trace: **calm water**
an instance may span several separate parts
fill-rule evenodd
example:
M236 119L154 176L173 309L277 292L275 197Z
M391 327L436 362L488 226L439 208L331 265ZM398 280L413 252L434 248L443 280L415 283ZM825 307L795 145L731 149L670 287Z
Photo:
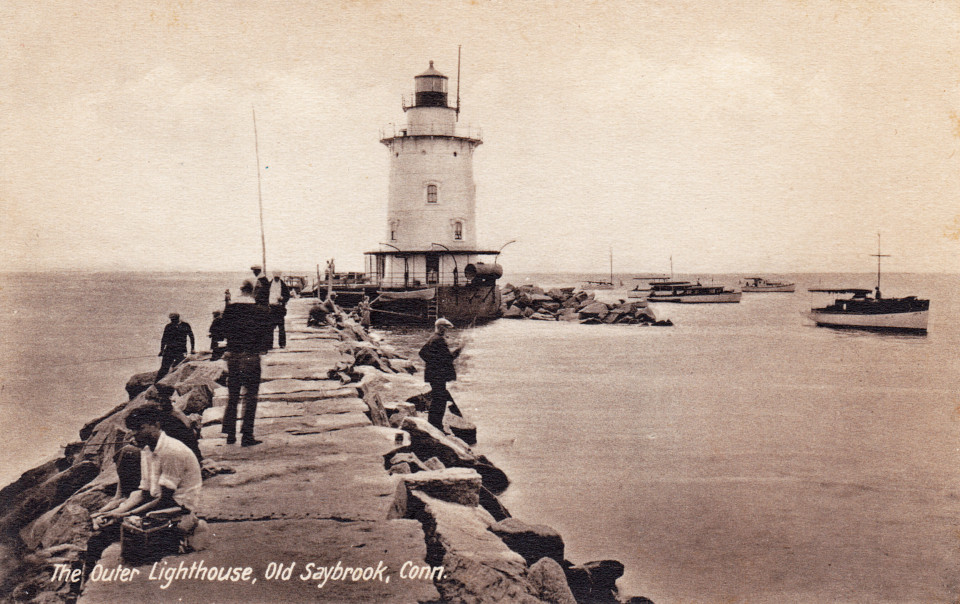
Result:
M883 335L817 328L800 314L826 297L806 292L806 286L870 284L870 276L843 278L825 275L805 278L796 294L747 294L735 305L656 305L657 316L674 320L676 327L597 326L502 320L466 334L465 370L453 394L478 427L483 450L514 480L503 501L515 516L559 529L572 562L614 557L628 566L620 587L658 602L728 601L741 602L954 602L960 593L960 429L958 422L958 279L952 276L884 276L886 295L922 294L932 299L931 333L927 337Z
M0 388L0 421L5 436L0 441L0 485L8 484L24 471L58 454L61 445L78 440L78 432L84 423L106 412L127 398L124 386L132 374L159 369L159 341L170 312L179 312L197 336L197 350L209 349L208 330L213 310L222 309L224 289L232 288L235 294L246 274L118 273L67 272L44 274L0 274Z
M955 601L960 593L960 434L958 385L960 338L957 276L885 276L885 294L916 294L932 298L930 334L922 338L816 329L800 313L830 297L806 292L806 286L871 286L871 275L839 276L804 276L797 294L745 294L740 305L657 305L658 316L674 320L676 327L598 326L503 320L459 334L467 343L453 395L480 432L480 448L514 480L503 500L516 517L560 530L572 562L614 557L628 566L620 587L658 602L922 602ZM0 485L55 454L59 445L76 439L78 427L127 398L122 388L130 374L158 368L159 339L169 312L178 311L198 335L198 349L206 349L210 312L221 307L224 288L235 288L246 274L213 275L72 273L55 275L0 275L0 416L6 438L0 441ZM535 276L532 281L549 285L550 276Z

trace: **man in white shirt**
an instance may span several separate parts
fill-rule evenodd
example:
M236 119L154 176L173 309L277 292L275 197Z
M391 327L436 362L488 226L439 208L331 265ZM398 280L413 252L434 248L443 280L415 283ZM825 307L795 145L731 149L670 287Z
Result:
M84 578L88 575L104 550L120 537L120 520L124 517L136 515L141 516L151 511L164 511L173 516L191 512L196 509L202 483L201 468L194 453L185 444L165 434L161 427L166 412L158 405L146 404L132 410L125 419L125 424L133 433L136 444L141 448L140 459L140 485L124 500L114 499L91 516L95 531L88 542L84 566Z
M150 510L179 507L189 511L195 509L202 482L201 469L194 453L182 442L168 436L161 428L165 413L158 405L146 404L131 411L125 419L126 426L133 431L136 444L141 448L140 481L139 488L117 507L102 514L117 517L143 514Z
M286 343L285 325L286 305L291 296L288 285L282 280L282 274L279 272L274 272L270 288L269 299L269 305L274 326L274 329L279 329L278 338L278 344L280 348L284 348ZM271 332L271 349L273 340L272 331Z

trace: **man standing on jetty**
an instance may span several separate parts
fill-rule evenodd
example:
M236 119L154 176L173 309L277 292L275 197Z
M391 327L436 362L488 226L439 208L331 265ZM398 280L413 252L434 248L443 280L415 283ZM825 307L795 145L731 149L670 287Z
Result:
M274 272L269 292L269 306L275 327L279 329L278 340L278 344L280 348L284 348L286 342L285 327L286 305L290 297L290 290L286 283L282 280L282 276L280 272ZM273 329L271 329L271 349L273 340Z
M462 350L461 346L451 352L444 337L446 330L453 327L452 323L443 317L436 320L434 332L420 351L419 355L425 362L425 381L431 385L431 403L428 418L429 423L442 431L447 401L452 399L446 387L446 382L456 380L456 374L453 362L459 355Z
M222 422L222 431L226 436L228 445L236 442L236 424L241 392L243 388L243 418L241 428L241 446L253 446L262 442L254 438L254 425L261 373L260 355L268 350L272 341L274 323L268 305L255 303L254 286L248 279L240 288L240 302L229 304L222 313L223 331L227 341L224 357L228 366L228 400Z
M178 313L169 314L170 323L166 325L162 336L160 353L157 355L162 357L161 366L156 375L155 381L159 381L174 367L184 360L187 349L186 343L188 338L190 342L190 353L194 355L195 349L194 335L189 324L181 321Z
M213 318L208 333L210 338L211 360L215 361L221 358L223 351L219 343L224 340L222 325L222 311L212 311Z
M262 269L259 265L255 265L250 268L256 280L256 285L254 286L253 295L254 299L257 304L268 305L271 285L270 281L266 278L265 274L261 274Z

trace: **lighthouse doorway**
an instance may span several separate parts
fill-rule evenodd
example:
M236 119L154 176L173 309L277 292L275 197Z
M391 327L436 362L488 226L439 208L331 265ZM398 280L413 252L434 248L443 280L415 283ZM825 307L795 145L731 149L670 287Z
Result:
M428 285L435 285L439 283L439 278L440 258L438 254L428 254L425 259L426 263L426 281Z

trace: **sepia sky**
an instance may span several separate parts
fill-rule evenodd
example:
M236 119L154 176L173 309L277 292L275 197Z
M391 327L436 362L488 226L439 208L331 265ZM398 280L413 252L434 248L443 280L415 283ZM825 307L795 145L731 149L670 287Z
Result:
M888 270L960 272L960 2L790 1L700 2L238 2L42 2L11 0L0 4L0 252L4 270L242 270L260 259L257 168L252 111L256 110L268 268L306 272L333 256L340 270L363 269L363 253L384 240L389 156L379 141L380 127L405 120L400 102L431 59L450 78L451 102L456 92L457 46L462 45L461 123L482 127L484 142L475 155L480 245L495 249L512 239L499 261L512 271L606 271L611 248L617 272L668 271L671 256L677 272L870 271L880 231Z

